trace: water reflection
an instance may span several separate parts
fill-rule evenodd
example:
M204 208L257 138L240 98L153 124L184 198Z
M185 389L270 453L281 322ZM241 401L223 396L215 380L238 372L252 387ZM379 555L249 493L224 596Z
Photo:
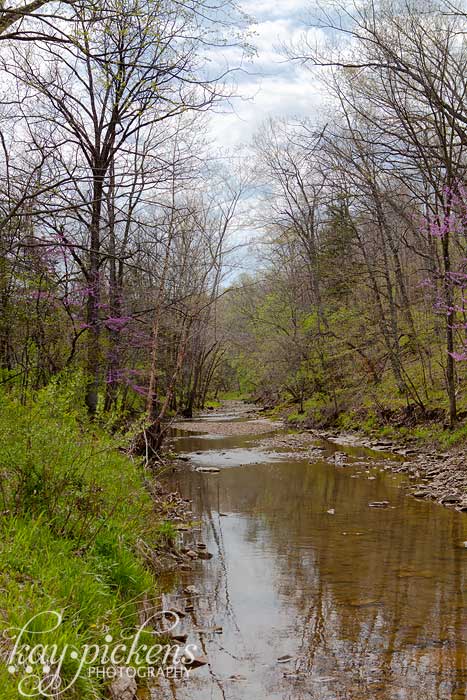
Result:
M177 700L237 699L396 700L459 700L466 698L467 586L467 552L457 545L467 538L466 516L407 496L394 477L374 469L368 473L361 467L340 469L323 462L273 462L222 467L220 474L180 473L176 477L183 496L193 499L194 511L203 515L202 537L215 558L196 565L194 581L201 592L192 615L194 628L222 627L223 634L191 632L190 639L197 639L210 661L209 667L194 671L189 681L167 690ZM243 438L208 440L199 437L180 440L180 452L254 450L254 441ZM388 509L369 508L371 501L390 501ZM288 655L293 658L280 664L278 658Z

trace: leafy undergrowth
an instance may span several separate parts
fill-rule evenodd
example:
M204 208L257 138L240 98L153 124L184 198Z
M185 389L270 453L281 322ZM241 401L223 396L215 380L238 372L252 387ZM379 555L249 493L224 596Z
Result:
M206 409L216 409L221 407L222 405L221 401L215 400L207 400L204 405L205 410Z
M2 630L20 629L36 615L35 632L50 630L39 637L40 643L80 649L86 644L102 645L106 634L119 639L121 632L138 626L138 606L143 597L154 598L158 585L155 575L145 566L137 552L142 541L154 549L172 537L171 525L157 520L152 499L144 487L143 466L115 447L116 437L107 435L95 425L89 425L81 398L80 382L72 379L63 386L55 382L24 406L12 395L3 394L0 418L0 619ZM102 680L82 674L62 698L103 698L108 696ZM18 700L18 676L8 672L7 663L0 663L0 683L2 700ZM79 662L68 657L61 673L64 686L74 678ZM53 610L63 616L62 625L51 632L51 621L40 613ZM7 638L0 642L0 661L7 662L13 643ZM29 631L22 640L25 644L37 645L39 636Z
M323 413L318 410L309 410L300 414L296 409L282 406L275 409L275 414L281 414L293 427L300 428L334 429L359 432L374 438L382 438L404 442L408 442L435 449L448 450L452 448L458 449L464 447L467 442L467 424L464 417L453 429L446 427L445 421L420 417L412 424L402 425L403 420L398 417L396 412L388 414L383 418L379 412L369 408L363 408L343 410L328 420L322 420Z
M383 372L378 383L363 381L356 375L348 374L344 385L331 385L328 391L323 389L304 399L301 412L299 406L286 392L282 398L282 403L277 405L271 413L276 417L281 416L296 428L336 429L346 431L358 431L373 437L381 437L398 441L406 441L422 446L429 446L435 449L460 449L465 446L467 439L467 394L462 376L463 367L458 367L459 379L457 398L459 422L452 430L448 426L448 404L445 390L441 358L438 362L433 364L428 377L422 370L420 362L414 361L408 365L408 374L416 401L413 397L409 398L400 392L389 369Z

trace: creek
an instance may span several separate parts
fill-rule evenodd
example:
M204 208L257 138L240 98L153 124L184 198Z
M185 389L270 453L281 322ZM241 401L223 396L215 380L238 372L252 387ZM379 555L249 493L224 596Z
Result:
M398 458L361 448L346 447L325 441L319 442L320 453L311 459L299 450L294 454L267 440L268 436L179 432L173 443L176 450L192 464L176 472L172 480L185 498L192 499L194 516L202 522L196 536L214 556L208 561L195 561L192 571L183 573L179 591L190 584L196 586L192 610L184 622L191 642L196 642L210 663L191 672L189 679L158 688L155 695L182 700L394 700L465 700L467 693L467 549L460 544L467 540L467 516L410 496L404 487L407 477L388 471L387 461ZM206 424L250 420L230 414L202 417ZM348 456L344 467L332 463L336 450ZM197 467L218 466L220 473L201 473ZM371 507L373 502L389 502L386 508Z

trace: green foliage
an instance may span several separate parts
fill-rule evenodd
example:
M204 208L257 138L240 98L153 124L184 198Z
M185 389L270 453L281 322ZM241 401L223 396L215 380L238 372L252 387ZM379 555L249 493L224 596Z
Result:
M328 219L322 230L317 260L306 258L307 252L301 250L313 272L299 264L293 231L277 231L277 258L272 254L267 271L249 279L231 296L229 324L241 340L232 342L229 361L255 397L277 407L273 414L285 416L295 423L307 422L320 427L335 425L349 430L354 429L393 438L399 436L417 440L442 440L444 444L458 444L462 439L462 432L440 438L449 409L446 387L446 352L442 321L433 315L431 306L418 290L411 290L408 308L397 308L397 338L391 341L393 350L388 349L387 324L391 313L384 288L377 295L372 285L382 283L362 268L363 259L356 252L354 236L358 222L352 221L344 198L329 206ZM466 363L456 363L456 399L460 416L467 412ZM319 283L319 300L312 282Z
M298 423L304 422L305 421L307 417L305 413L301 413L293 411L293 412L289 413L287 417L288 421L293 424Z
M467 440L467 423L457 427L451 431L446 430L441 432L438 438L439 444L445 449L450 447L457 446Z
M337 425L344 430L350 430L358 428L359 424L358 418L354 411L344 411L340 413L337 421Z
M67 409L69 394L62 398L54 385L38 393L36 401L23 406L15 398L4 397L0 425L4 440L0 446L0 502L4 510L19 516L26 514L45 517L54 533L74 540L78 548L91 545L96 534L105 528L108 521L117 518L124 522L124 516L128 515L130 503L141 498L141 487L134 479L136 466L114 448L119 444L115 437L111 439L97 427L87 425L78 403ZM146 511L150 506L148 497L145 502Z
M227 392L220 392L220 400L230 400L247 401L251 399L251 392L235 391L231 391Z
M177 531L172 522L168 521L162 521L155 529L155 537L157 542L164 547L168 546L172 546L175 544L177 536Z
M207 400L204 405L205 408L208 409L213 409L220 408L222 404L221 403L220 401L212 400Z
M118 450L119 439L110 437L96 424L89 425L84 408L81 377L75 374L59 378L23 406L13 394L2 395L0 462L0 611L2 628L21 627L33 616L46 610L62 612L64 617L60 628L41 637L41 642L81 647L85 644L102 644L106 633L118 638L121 631L138 624L137 604L142 595L156 596L158 581L138 555L138 544L142 541L153 549L175 542L176 532L171 523L155 521L152 501L143 484L143 466ZM102 681L84 674L63 697L69 699L107 697ZM8 674L3 664L0 668L0 683L4 700L18 700L17 679ZM74 678L76 663L69 659L64 669L65 680Z
M84 372L78 369L65 371L53 377L48 384L35 395L35 400L34 404L29 404L31 408L37 409L40 414L41 409L47 417L51 417L56 420L65 422L72 421L80 421L84 425L88 425L88 413L85 404L85 392L86 380Z
M142 595L153 586L153 579L142 563L135 555L131 540L118 528L107 528L107 530L98 536L92 550L95 571L99 574L99 578L112 590L130 599ZM154 535L157 539L157 528Z
M378 421L377 417L374 413L370 412L362 422L361 425L361 429L365 432L370 432L374 430L374 429L378 427Z

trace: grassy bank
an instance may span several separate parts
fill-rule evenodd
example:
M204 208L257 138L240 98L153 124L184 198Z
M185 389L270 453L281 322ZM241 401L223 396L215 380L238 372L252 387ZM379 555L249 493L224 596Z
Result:
M34 616L47 610L61 612L64 620L58 630L40 636L40 643L81 648L86 644L102 644L106 634L117 640L123 630L137 626L140 601L145 597L153 598L158 592L158 579L137 554L143 541L153 550L173 535L173 528L156 514L153 501L145 487L143 465L123 452L124 440L108 434L96 424L89 424L83 404L80 377L54 383L23 405L10 393L3 392L0 423L0 622L2 629L21 628ZM63 698L105 698L107 694L105 682L82 674ZM0 663L0 684L3 700L17 700L19 675L9 674L6 663ZM65 687L75 675L79 661L67 658L61 673ZM7 661L13 643L3 639L0 649L3 662ZM50 628L50 620L38 618L35 632ZM23 641L33 645L38 643L37 635L27 634Z
M284 418L295 427L358 431L370 436L410 442L439 449L462 448L467 439L467 395L464 378L459 375L457 396L458 420L453 429L448 426L448 407L441 361L431 369L429 383L418 361L414 360L408 366L407 374L414 392L419 398L419 403L400 393L391 372L387 370L382 374L378 383L366 381L356 372L348 374L336 384L313 394L304 399L302 407L285 392L270 415Z
M295 428L335 429L344 431L359 432L367 436L388 439L400 442L409 442L420 446L443 450L454 449L458 450L465 446L467 439L467 424L462 420L452 429L447 427L444 422L433 418L420 416L413 420L406 420L403 413L400 419L395 414L384 411L383 417L379 410L372 407L358 406L343 410L337 414L323 420L320 414L320 407L316 408L314 399L305 403L304 412L299 412L296 406L291 406L285 402L277 405L271 413L273 417L280 416Z

